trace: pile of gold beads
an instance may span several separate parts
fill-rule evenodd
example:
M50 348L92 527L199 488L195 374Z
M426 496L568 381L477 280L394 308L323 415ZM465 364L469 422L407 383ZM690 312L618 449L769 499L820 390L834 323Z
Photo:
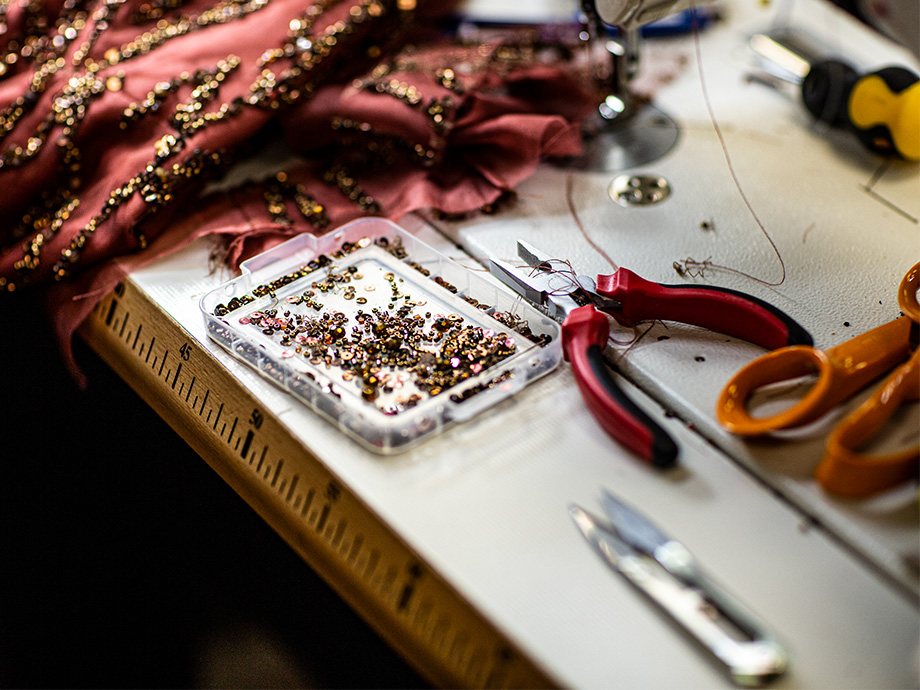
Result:
M532 334L525 321L504 312L494 312L495 329L466 322L458 313L440 314L425 311L426 298L414 298L402 289L403 280L390 271L383 274L385 285L366 280L357 264L340 267L335 261L373 242L363 239L356 243L346 243L331 256L321 255L303 267L214 308L215 315L224 316L266 295L275 299L271 307L248 312L237 320L245 327L256 329L283 347L281 358L301 358L317 368L338 369L344 382L358 387L362 400L375 405L384 414L395 415L477 376L518 352L513 331L543 346L549 337ZM368 302L360 293L385 290L386 307L358 308L351 316L325 306L326 297L332 294L361 306ZM450 398L458 403L512 375L505 372L489 381L481 382ZM315 276L306 289L278 299L275 291L311 274ZM381 237L374 243L405 261L406 253L400 242ZM411 261L404 262L454 294L458 289ZM473 299L466 300L484 312L491 308ZM314 275L325 267L320 278Z

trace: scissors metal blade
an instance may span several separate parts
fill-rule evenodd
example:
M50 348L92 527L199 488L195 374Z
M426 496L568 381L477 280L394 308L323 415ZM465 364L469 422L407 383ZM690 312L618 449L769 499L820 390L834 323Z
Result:
M636 551L619 539L602 523L580 506L572 505L569 509L569 514L584 537L588 542L609 565L618 570L623 559L637 556Z
M726 667L737 684L749 687L760 686L785 672L787 664L785 652L758 621L722 590L695 569L689 552L677 542L669 538L636 511L612 496L604 495L605 510L613 513L614 524L610 526L600 522L579 506L570 506L569 513L583 535L608 566L623 576L666 612Z
M601 500L606 513L611 520L618 536L635 549L650 556L675 577L688 586L698 589L703 595L720 613L724 618L750 639L759 639L769 637L762 622L738 600L709 577L697 566L695 557L682 543L667 535L643 515L608 491L604 491Z
M618 533L624 540L642 552L654 557L657 549L673 540L637 511L605 490L601 499L606 513L615 526Z

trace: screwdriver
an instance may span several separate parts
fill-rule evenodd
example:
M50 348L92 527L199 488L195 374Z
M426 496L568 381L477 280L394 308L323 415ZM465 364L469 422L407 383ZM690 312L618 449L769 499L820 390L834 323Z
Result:
M804 105L815 118L830 125L852 130L867 149L879 155L897 157L911 161L920 160L920 77L904 67L890 66L861 76L851 65L839 60L825 60L812 65L802 83L802 94Z
M920 161L920 77L909 69L899 66L890 66L868 73L862 73L843 60L819 58L821 51L804 34L787 29L769 34L756 34L750 38L750 46L761 60L762 66L770 75L799 86L803 103L814 118L829 125L851 131L869 151L879 155L913 161Z

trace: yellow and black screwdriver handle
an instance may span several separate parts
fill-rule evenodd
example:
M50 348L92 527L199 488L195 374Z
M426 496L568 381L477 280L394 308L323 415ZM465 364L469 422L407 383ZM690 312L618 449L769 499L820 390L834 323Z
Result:
M869 150L882 156L895 157L910 161L920 161L920 77L910 70L899 66L891 66L866 74L859 74L853 67L839 60L824 60L812 65L802 84L802 95L805 106L815 118L830 125L851 129Z

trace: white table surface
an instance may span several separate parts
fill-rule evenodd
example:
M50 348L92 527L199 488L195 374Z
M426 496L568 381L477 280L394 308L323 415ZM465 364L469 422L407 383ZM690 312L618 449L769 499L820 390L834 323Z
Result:
M474 605L563 684L583 688L707 688L731 686L724 673L628 584L605 567L576 530L566 510L573 501L596 511L602 487L626 498L696 553L706 570L769 622L789 651L792 666L776 688L918 687L920 515L915 484L867 501L843 501L827 496L810 476L823 450L826 425L803 437L746 443L723 432L714 419L714 403L725 381L763 350L746 343L675 324L658 325L632 348L610 347L621 370L640 387L629 391L672 434L680 447L680 468L662 473L619 448L589 416L566 364L490 411L398 456L383 457L367 452L208 340L197 300L230 276L210 273L205 242L134 273L132 279L244 382L316 455ZM914 58L820 3L800 0L777 7L752 0L734 0L724 6L726 19L699 36L705 80L738 180L785 261L786 281L773 287L733 273L712 270L693 280L676 275L672 263L692 255L774 282L781 271L772 248L742 204L704 102L692 37L643 43L644 65L682 65L675 79L656 92L655 104L681 125L679 143L666 156L632 171L663 175L673 188L670 199L654 207L623 209L606 194L615 172L588 173L547 166L520 187L518 203L498 214L451 223L407 218L401 224L471 268L483 257L513 258L518 237L568 259L584 274L609 272L610 266L583 238L569 212L564 193L567 176L584 229L617 263L655 281L717 284L755 294L788 312L812 333L818 346L826 348L898 316L894 290L903 273L920 258L920 174L916 165L888 168L872 189L906 213L895 212L860 187L871 182L880 162L814 129L801 105L781 92L744 80L750 61L746 38L779 22L806 26L867 68L892 60L918 68Z

